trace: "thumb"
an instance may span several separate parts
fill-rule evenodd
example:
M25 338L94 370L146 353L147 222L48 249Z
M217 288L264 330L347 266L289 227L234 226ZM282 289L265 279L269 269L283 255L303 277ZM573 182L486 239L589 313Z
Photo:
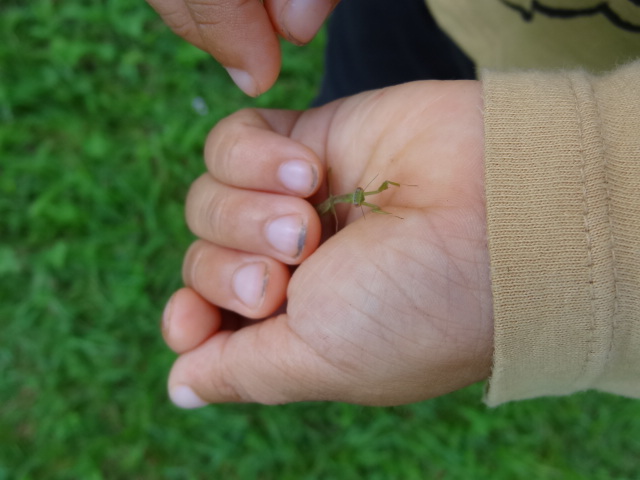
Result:
M195 349L180 356L173 365L168 382L169 395L174 404L182 408L197 408L210 403L241 402L253 402L265 404L277 404L307 400L329 400L332 393L331 386L319 379L330 378L337 373L299 336L288 326L288 315L283 315L234 331L221 331Z

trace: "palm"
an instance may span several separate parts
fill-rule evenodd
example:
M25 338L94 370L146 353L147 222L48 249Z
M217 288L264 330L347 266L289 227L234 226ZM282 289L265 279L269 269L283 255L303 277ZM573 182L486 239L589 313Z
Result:
M442 113L453 105L445 99L422 114L426 119L423 129L405 128L402 121L392 125L375 123L377 108L384 113L384 107L374 98L369 102L362 102L354 109L348 104L340 107L333 117L326 151L336 182L336 192L354 190L353 172L359 173L359 185L376 176L404 183L418 184L418 188L402 187L370 197L405 219L369 214L363 219L360 210L347 205L342 209L347 226L324 244L298 268L289 285L288 323L313 349L342 371L347 381L368 382L373 390L379 382L403 380L426 388L414 390L415 399L443 393L456 387L443 381L437 385L444 391L435 391L425 380L430 375L440 376L461 366L455 361L461 348L473 356L491 334L491 312L482 197L482 165L472 157L481 153L461 150L471 139L457 137L453 146L448 130L455 127L442 122ZM372 125L395 132L374 145L366 145L366 137L378 137L358 124L359 108L367 109L366 129ZM374 399L370 390L356 401L407 402L405 391L396 397L386 390L383 398ZM469 178L469 166L476 168L477 180L454 181ZM457 374L453 383L473 382L473 374L464 380ZM464 129L464 121L457 115L455 129ZM468 105L472 116L480 112ZM400 99L388 98L383 100L397 103ZM303 129L298 140L305 141ZM347 109L348 115L342 116L342 109Z

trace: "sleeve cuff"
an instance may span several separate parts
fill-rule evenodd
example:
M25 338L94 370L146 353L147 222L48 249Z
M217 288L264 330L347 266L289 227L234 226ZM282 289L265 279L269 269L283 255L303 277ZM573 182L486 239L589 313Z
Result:
M484 399L491 407L509 401L548 395L564 395L591 388L640 397L640 265L640 111L640 63L636 62L607 77L594 77L582 71L554 73L535 72L483 73L485 108L485 174L488 230L494 305L495 345L493 370Z

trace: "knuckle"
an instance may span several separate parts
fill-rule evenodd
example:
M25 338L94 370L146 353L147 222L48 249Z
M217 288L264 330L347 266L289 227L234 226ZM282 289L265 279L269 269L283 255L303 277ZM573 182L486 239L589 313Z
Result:
M220 395L228 401L235 402L240 402L251 401L245 393L241 393L241 390L235 385L238 385L237 379L229 368L223 368L215 388Z
M190 245L185 255L182 266L182 274L183 282L188 286L194 286L197 280L197 274L196 269L200 263L200 259L203 253L203 241L197 240Z
M201 212L203 203L208 203L204 196L208 189L207 188L208 181L207 174L203 174L192 183L187 194L185 210L185 215L188 227L193 233L198 234L198 232L201 220Z
M202 226L202 230L205 231L210 239L215 242L220 242L222 230L224 227L225 236L229 236L235 223L234 206L229 195L218 195L214 192L211 198L200 211L200 217L198 220Z
M172 15L165 17L165 21L170 27L174 33L181 37L186 38L197 38L197 27L191 19L186 17L180 13L176 13Z
M207 137L205 144L205 162L209 170L215 177L233 184L234 174L237 170L237 162L243 158L246 154L244 147L248 132L247 126L255 114L248 109L244 109L229 116L219 121L217 125L212 129Z
M214 26L223 25L227 22L232 11L234 1L230 0L187 0L187 5L193 19L200 25Z

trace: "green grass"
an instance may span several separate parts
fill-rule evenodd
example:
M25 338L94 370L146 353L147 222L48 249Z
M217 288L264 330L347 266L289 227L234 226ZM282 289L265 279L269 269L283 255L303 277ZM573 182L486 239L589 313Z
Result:
M481 402L481 385L421 404L395 408L369 408L340 404L301 404L276 407L222 404L197 411L181 411L170 405L165 392L166 376L174 357L163 344L157 327L165 300L180 283L180 261L191 237L183 223L183 201L189 185L204 169L200 153L205 135L218 119L244 106L303 108L313 97L321 68L322 39L305 49L286 46L283 73L275 90L255 101L244 97L210 58L173 36L142 0L75 2L2 0L0 20L0 479L385 479L637 479L640 448L640 402L597 393L516 403L490 411ZM193 108L194 99L207 105L207 111Z

